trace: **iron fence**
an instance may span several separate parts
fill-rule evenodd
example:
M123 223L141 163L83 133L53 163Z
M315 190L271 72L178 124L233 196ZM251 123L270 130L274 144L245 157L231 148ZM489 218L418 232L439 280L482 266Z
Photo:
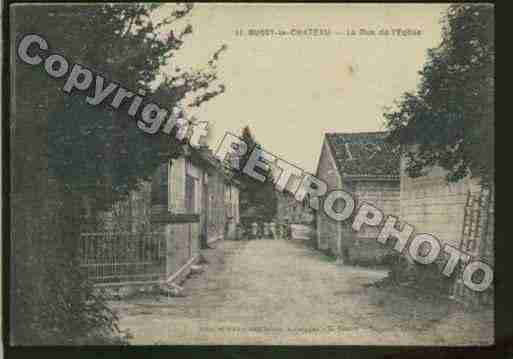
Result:
M81 265L90 280L97 284L109 284L159 280L165 277L166 271L166 242L164 236L158 233L104 232L81 233Z

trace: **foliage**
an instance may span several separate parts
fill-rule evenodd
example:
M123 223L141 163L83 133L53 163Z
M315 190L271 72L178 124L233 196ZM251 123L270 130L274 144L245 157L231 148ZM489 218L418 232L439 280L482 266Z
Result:
M62 98L64 103L52 110L49 120L48 137L50 170L70 187L89 192L90 196L100 200L96 201L97 208L107 207L127 194L143 179L148 179L164 157L179 154L179 144L173 136L161 132L151 135L145 134L136 126L135 121L126 114L128 103L116 111L106 107L100 108L90 106L84 102L84 93ZM98 29L101 36L84 39L83 23L66 24L69 42L83 44L79 49L67 46L68 42L55 42L67 52L68 58L81 59L81 63L108 75L111 80L122 82L122 86L133 91L144 91L148 98L171 111L173 107L192 94L196 94L191 106L198 106L224 91L223 85L213 86L217 79L216 66L219 55L226 47L222 47L214 53L206 69L185 71L179 68L175 68L175 74L169 77L165 75L155 91L151 91L149 84L156 80L159 68L167 63L184 44L186 36L192 32L190 25L186 25L176 37L172 31L167 38L160 37L156 29L169 25L187 15L193 8L187 3L181 11L177 10L168 18L155 25L151 20L151 10L156 5L108 5L92 8L88 18L90 28ZM108 191L101 190L104 185Z
M13 264L11 268L11 321L11 342L17 344L30 345L125 344L126 337L117 326L117 315L109 309L103 297L98 295L78 267L76 242L69 239L77 233L71 218L77 215L62 205L61 196L54 186L48 186L45 193L36 193L31 196L14 196L12 203L12 237L11 256ZM77 210L77 205L71 208Z
M277 198L273 183L273 180L270 171L266 173L262 171L262 174L266 176L267 180L262 182L249 176L242 172L245 165L253 148L263 148L255 139L247 125L242 131L242 139L246 142L248 150L240 160L240 168L235 177L241 183L239 199L241 220L246 221L271 221L275 217L277 210Z
M465 4L457 4L449 7L443 23L443 38L439 47L428 51L427 61L420 73L421 81L416 94L405 93L398 104L398 109L385 113L386 125L392 131L388 140L397 145L401 145L407 159L406 172L413 177L421 176L428 168L437 165L448 170L447 181L457 181L468 175L479 177L485 181L492 181L494 172L494 60L495 56L494 39L494 7L489 5Z
M10 120L11 140L11 190L21 205L12 208L13 224L13 289L12 336L18 344L101 344L117 340L116 316L108 310L103 299L94 293L80 271L77 261L81 197L87 197L95 212L108 208L138 186L142 179L149 178L163 157L177 156L181 146L172 136L164 134L147 135L138 128L123 106L116 111L106 106L91 107L84 101L94 90L94 85L87 91L65 94L61 89L67 76L56 80L47 75L42 65L32 66L22 63L13 52L13 115ZM193 8L192 4L177 4L167 17L155 23L152 13L162 5L152 4L41 5L19 6L13 8L13 44L17 45L24 34L35 33L48 40L50 51L60 53L72 64L78 63L133 92L146 91L146 102L153 101L169 110L187 97L192 97L192 106L199 106L224 91L224 87L217 85L216 65L224 46L214 53L206 68L201 70L175 68L173 76L167 77L159 72L182 47L193 28L185 22ZM166 35L161 32L169 25L174 29Z

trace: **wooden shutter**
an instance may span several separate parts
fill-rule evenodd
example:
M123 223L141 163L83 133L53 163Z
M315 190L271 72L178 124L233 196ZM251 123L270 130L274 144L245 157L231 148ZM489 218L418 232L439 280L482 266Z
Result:
M168 182L169 188L168 192L170 197L168 207L171 212L178 213L185 213L185 158L179 158L174 160L169 175L169 180Z

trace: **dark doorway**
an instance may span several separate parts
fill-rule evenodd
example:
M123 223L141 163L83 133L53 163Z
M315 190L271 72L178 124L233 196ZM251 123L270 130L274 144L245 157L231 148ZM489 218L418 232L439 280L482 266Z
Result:
M209 204L208 178L205 174L202 186L202 207L200 219L200 226L201 230L200 241L200 245L202 249L208 248L208 215L210 207Z

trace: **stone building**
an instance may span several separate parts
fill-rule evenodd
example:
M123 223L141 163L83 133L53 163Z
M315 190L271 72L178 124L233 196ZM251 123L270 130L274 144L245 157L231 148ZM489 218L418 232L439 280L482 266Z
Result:
M204 173L202 185L201 202L201 211L202 230L204 235L205 243L209 244L221 239L235 239L236 227L240 222L239 203L239 183L231 178L231 175L208 147L202 147L196 156L199 166L203 169Z
M357 209L362 201L375 205L386 214L399 214L399 156L384 143L386 132L363 132L361 133L327 133L324 138L317 169L316 176L327 183L329 190L341 189L351 193L355 197ZM317 244L319 249L328 251L342 260L354 263L369 264L381 262L390 249L376 241L379 229L365 226L358 232L353 231L351 227L352 221L335 222L320 209L317 213ZM342 201L338 201L336 205L340 206L344 205Z
M156 170L150 181L141 182L138 189L131 192L127 199L116 203L111 209L100 215L101 221L95 221L95 225L84 229L82 233L82 265L87 271L89 277L98 284L126 284L170 282L177 280L187 274L190 267L199 257L200 249L208 244L234 235L236 225L239 221L238 208L238 187L229 177L220 163L207 148L194 149L184 146L184 153L180 157L163 162Z

